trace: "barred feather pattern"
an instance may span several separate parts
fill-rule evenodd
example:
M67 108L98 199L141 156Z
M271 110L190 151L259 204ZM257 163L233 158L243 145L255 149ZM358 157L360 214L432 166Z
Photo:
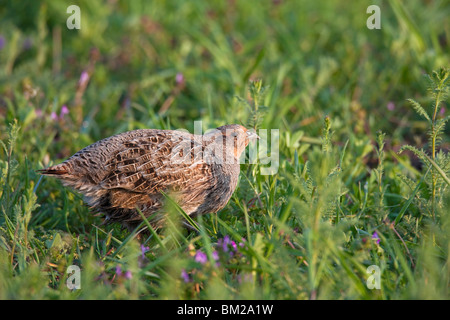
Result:
M141 216L136 209L137 208L147 217L152 217L151 223L157 228L161 226L164 220L164 197L161 192L168 193L186 213L192 216L219 211L227 204L237 185L240 170L239 157L251 139L259 138L240 125L225 125L203 135L196 135L176 130L141 129L123 133L101 140L81 150L60 164L41 170L40 173L60 179L64 185L72 188L84 195L85 202L95 211L105 214L105 223L118 222L131 231L142 222Z

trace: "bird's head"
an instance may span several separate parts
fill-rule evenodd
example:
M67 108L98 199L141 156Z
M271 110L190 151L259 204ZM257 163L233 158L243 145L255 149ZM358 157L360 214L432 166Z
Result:
M243 126L236 124L232 124L230 125L225 125L217 128L216 130L220 131L222 135L224 141L224 145L228 148L233 147L234 157L239 158L242 153L245 149L249 142L254 140L261 139L253 130L249 130Z

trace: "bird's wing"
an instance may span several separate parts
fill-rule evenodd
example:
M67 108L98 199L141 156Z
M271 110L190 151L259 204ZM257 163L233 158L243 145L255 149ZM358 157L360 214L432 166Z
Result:
M122 142L122 146L116 150L105 164L106 173L99 185L105 189L121 189L138 193L152 194L167 189L181 190L187 186L190 182L203 183L211 177L211 169L210 164L206 163L202 156L202 145L189 134L160 131L147 136L134 137Z

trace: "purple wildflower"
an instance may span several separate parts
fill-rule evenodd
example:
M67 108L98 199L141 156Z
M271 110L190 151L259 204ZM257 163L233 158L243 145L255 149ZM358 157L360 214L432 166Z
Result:
M127 270L124 275L125 278L129 280L132 278L132 274L130 270Z
M235 241L231 240L229 236L227 234L223 239L219 239L217 243L220 248L221 248L223 252L228 252L231 256L238 251L237 250L237 246ZM240 243L239 245L242 246L244 245Z
M122 277L122 276L127 279L131 279L132 278L132 274L130 270L125 271L125 273L124 274L120 265L117 265L115 269L115 272L117 276Z
M219 254L218 251L213 251L212 254L213 259L217 262L215 264L217 267L220 266L219 258Z
M58 117L56 113L56 112L53 111L50 116L52 120L56 121L57 119L58 121Z
M175 79L177 85L178 83L178 85L184 82L184 75L181 73L177 73Z
M379 237L377 232L375 231L372 235L372 239L375 240L377 244L379 244L381 239Z
M145 247L142 243L141 245L141 254L138 258L138 264L140 268L144 267L145 265L148 261L147 256L146 258L145 253L149 251L150 250L149 247Z
M37 117L39 118L42 117L42 113L43 115L42 109L35 109L36 118Z
M228 252L229 250L228 246L230 243L230 238L227 234L223 239L222 241L219 240L220 243L221 241L222 250L225 252Z
M440 115L443 116L444 116L446 110L445 107L441 107L440 111L439 112Z
M185 283L191 282L190 281L190 279L189 274L184 270L186 269L182 269L181 273L181 277L182 277Z
M81 86L85 86L89 80L89 76L88 72L84 71L81 74L79 81L79 85Z
M236 241L231 241L230 244L234 251L238 250L237 249L237 246L235 242Z
M145 254L145 253L149 251L150 250L149 247L145 247L142 243L141 245L141 253L143 258Z
M115 269L117 275L120 276L122 275L122 270L120 265L117 265Z
M63 105L61 109L60 116L61 119L67 114L69 113L69 110L66 105Z
M387 109L390 111L393 111L395 108L395 104L391 101L389 101L387 105Z
M217 251L213 251L212 254L213 259L216 261L220 260L219 259L219 255Z
M207 255L201 251L197 251L195 255L195 261L201 263L201 264L205 264L207 261Z

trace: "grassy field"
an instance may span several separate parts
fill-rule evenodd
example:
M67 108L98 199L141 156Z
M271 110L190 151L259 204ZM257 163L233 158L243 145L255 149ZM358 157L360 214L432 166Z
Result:
M0 230L0 299L449 299L450 263L450 179L448 90L450 86L450 6L448 1L231 1L79 1L81 29L69 29L66 23L73 13L66 13L73 1L0 1ZM67 189L53 178L41 178L36 170L60 162L87 145L113 134L140 128L186 129L193 133L194 121L200 121L204 130L236 122L258 130L267 129L270 137L279 131L277 158L273 175L261 174L268 165L261 159L256 164L242 164L239 185L227 206L221 212L196 218L200 230L194 233L179 227L181 213L168 205L169 222L166 227L141 242L117 225L102 225L102 219L89 211L79 194ZM368 29L368 5L379 5L381 29ZM81 275L80 288L68 288L67 284L78 285L76 275ZM80 272L69 272L72 265L80 266Z

